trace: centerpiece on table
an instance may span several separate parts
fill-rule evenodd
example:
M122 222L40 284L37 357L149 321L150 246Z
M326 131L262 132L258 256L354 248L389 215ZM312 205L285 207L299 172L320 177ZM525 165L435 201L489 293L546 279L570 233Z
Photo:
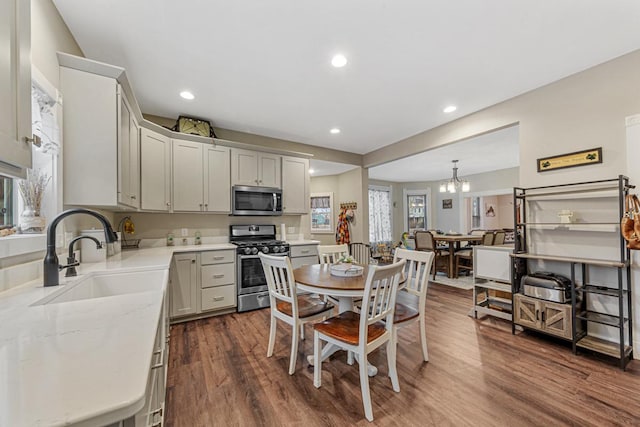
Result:
M359 265L355 264L355 259L351 256L342 256L336 263L331 265L330 270L331 274L335 276L346 277L351 277L363 275L364 267Z

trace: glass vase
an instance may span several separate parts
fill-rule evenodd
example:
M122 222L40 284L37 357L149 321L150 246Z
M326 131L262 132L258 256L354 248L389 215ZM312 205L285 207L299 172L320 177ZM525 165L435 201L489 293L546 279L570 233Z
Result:
M30 234L43 233L46 227L46 220L44 216L41 216L40 211L28 206L27 205L20 215L20 229L22 233L26 234Z

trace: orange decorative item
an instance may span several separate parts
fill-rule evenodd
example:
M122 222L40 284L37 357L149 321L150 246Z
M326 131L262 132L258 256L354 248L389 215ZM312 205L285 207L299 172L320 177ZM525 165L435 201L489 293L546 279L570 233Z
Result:
M336 244L350 244L349 222L347 218L347 209L343 207L340 211L338 218L338 222L336 232Z

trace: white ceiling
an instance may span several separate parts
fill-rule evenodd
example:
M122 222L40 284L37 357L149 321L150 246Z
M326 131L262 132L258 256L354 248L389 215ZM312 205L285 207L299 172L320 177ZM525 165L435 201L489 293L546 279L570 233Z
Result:
M172 118L185 114L211 119L216 126L363 154L631 51L640 48L640 2L636 0L566 0L544 1L485 0L327 0L315 2L295 0L245 1L199 0L53 0L87 57L126 68L143 112ZM331 56L338 52L346 54L349 63L338 70L330 65ZM177 96L182 90L191 90L197 99L186 102ZM443 114L442 109L452 103L459 107L453 114ZM343 130L339 135L328 134L333 126Z
M312 177L317 177L331 175L336 175L344 173L353 169L357 168L359 166L353 165L319 160L311 158L310 163L310 169L314 171L311 174Z
M452 177L453 160L458 160L458 175L461 179L466 176L480 173L516 167L519 165L519 130L518 125L508 128L435 149L416 155L394 161L378 166L369 169L369 178L395 182L410 182L448 180Z

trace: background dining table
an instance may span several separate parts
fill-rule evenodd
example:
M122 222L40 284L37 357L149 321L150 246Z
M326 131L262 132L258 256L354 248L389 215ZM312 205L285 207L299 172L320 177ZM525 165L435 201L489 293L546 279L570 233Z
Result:
M454 271L455 267L455 252L460 246L460 242L466 241L469 242L478 242L482 241L483 236L474 235L450 234L434 234L434 239L438 242L448 242L449 259L447 271L447 277L451 278L455 277Z

